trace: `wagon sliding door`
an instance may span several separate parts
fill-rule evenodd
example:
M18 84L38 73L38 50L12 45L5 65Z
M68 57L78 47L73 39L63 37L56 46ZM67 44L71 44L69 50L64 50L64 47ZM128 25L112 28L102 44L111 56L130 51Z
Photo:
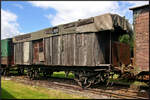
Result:
M44 48L43 43L43 39L41 39L39 40L33 41L33 64L44 64L44 54L43 50Z

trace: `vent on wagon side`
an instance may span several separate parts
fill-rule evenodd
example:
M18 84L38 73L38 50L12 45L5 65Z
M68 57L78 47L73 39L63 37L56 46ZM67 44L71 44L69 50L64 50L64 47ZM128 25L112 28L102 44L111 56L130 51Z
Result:
M78 21L77 26L80 26L92 23L94 22L94 18L89 18L87 19L79 20L79 23Z

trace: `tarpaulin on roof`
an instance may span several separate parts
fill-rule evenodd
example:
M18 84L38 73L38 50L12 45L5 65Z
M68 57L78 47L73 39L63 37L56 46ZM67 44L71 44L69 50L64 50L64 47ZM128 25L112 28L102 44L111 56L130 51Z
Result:
M126 31L126 32L130 34L131 32L132 34L132 30L131 26L125 18L120 16L116 14L108 14L110 13L98 16L94 17L93 16L94 21L93 23L84 25L77 27L76 31L79 32L96 32L108 30L115 30L116 27L120 27L121 29ZM84 20L79 20L81 21L85 20L83 19Z

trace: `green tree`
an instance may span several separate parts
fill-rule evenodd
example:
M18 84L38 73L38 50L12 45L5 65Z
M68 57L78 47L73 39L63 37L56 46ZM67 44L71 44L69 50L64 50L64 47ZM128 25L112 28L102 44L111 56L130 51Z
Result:
M125 43L130 45L130 50L132 58L133 56L134 41L134 36L133 35L129 36L128 34L125 34L119 37L119 41L122 43Z

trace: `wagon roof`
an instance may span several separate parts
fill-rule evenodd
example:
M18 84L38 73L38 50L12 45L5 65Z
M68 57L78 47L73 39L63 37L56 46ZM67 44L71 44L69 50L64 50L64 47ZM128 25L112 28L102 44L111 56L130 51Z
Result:
M21 42L35 40L46 37L54 36L59 35L65 34L78 33L82 33L95 32L104 31L108 30L113 31L118 27L125 31L126 33L131 34L132 32L131 24L129 24L129 23L125 18L120 16L116 14L107 13L107 14L100 15L98 16L92 17L85 19L80 19L77 21L65 24L63 24L56 26L47 28L34 32L29 33L27 34L14 37L13 40L15 42Z

